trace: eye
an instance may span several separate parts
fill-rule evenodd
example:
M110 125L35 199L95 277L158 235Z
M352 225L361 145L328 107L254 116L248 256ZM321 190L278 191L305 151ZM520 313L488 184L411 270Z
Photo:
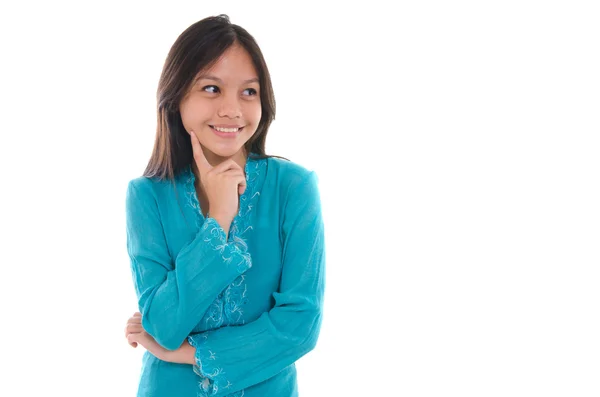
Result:
M253 96L257 95L257 91L253 88L249 88L243 91L246 93L247 92L249 93L245 95Z
M217 86L213 85L209 85L202 88L202 90L211 93L217 93L219 92L219 88Z

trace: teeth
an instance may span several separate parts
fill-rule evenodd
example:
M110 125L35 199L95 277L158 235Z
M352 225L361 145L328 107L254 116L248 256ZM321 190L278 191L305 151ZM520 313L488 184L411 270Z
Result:
M238 128L228 128L212 127L216 130L220 132L223 132L230 133L236 132L240 129Z

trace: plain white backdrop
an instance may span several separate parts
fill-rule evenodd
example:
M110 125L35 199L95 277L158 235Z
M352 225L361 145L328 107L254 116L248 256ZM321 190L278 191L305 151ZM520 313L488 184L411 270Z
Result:
M150 155L155 133L156 89L162 64L172 43L185 28L206 16L224 13L256 37L271 71L277 103L277 117L268 135L267 151L290 159L318 172L326 226L327 285L324 323L317 348L297 363L302 397L339 396L596 396L600 394L599 239L600 15L593 1L415 2L316 2L286 3L214 1L130 2L35 2L0 6L2 127L0 157L3 173L1 214L1 396L134 396L143 352L127 345L123 330L127 319L137 308L125 242L125 192L128 180L141 175Z

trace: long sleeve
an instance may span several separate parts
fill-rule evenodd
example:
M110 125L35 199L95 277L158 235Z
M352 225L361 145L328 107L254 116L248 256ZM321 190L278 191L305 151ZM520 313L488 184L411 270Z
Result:
M209 396L233 393L268 379L296 361L315 347L320 330L325 282L325 253L324 230L317 175L312 171L303 181L289 192L282 222L283 264L279 290L273 294L275 304L271 310L262 314L257 320L244 325L226 327L188 336L188 340L196 349L194 370L200 377L199 386L202 393Z
M139 178L129 182L126 198L126 218L127 248L130 259L131 269L144 329L161 345L170 350L178 349L221 291L252 266L250 255L242 253L235 244L226 242L225 232L213 218L206 219L194 239L180 251L174 261L168 248L155 195L149 179Z

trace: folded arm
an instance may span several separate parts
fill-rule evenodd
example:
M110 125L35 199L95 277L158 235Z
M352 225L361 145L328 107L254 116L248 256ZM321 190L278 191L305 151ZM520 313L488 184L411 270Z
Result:
M199 383L205 394L212 395L233 393L255 384L265 381L296 361L315 347L320 330L325 280L325 255L324 228L316 173L312 173L290 192L285 209L282 228L283 246L283 265L279 290L273 294L275 306L254 321L244 325L226 327L193 335L188 338L189 343L196 348L194 370L200 377Z
M221 291L252 266L250 255L241 251L234 243L227 243L225 231L214 218L207 218L193 240L173 260L169 252L165 238L157 203L150 180L143 178L139 178L129 183L126 198L126 217L127 247L143 327L158 343L167 349L174 350L180 347Z

